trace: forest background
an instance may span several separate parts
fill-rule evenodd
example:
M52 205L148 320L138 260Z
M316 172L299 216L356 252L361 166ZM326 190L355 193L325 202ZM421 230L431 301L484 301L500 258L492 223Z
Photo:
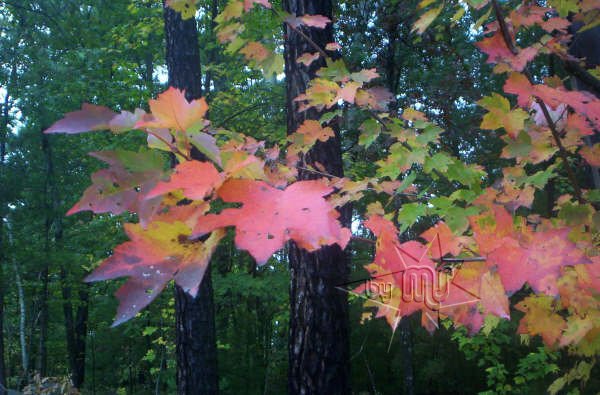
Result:
M20 1L0 2L1 164L0 215L3 219L0 280L3 380L7 388L20 388L48 376L76 378L83 393L100 394L176 393L173 292L165 292L134 319L112 329L117 301L112 295L122 282L83 283L83 279L126 238L121 225L132 217L87 213L64 217L89 185L90 175L103 166L86 153L101 149L136 149L145 142L145 135L96 133L74 137L43 134L64 113L78 109L84 101L119 109L148 108L147 101L167 89L162 1ZM418 1L337 1L334 11L335 36L349 70L376 68L381 76L379 82L395 94L398 108L414 107L446 131L441 142L467 163L482 165L489 174L501 175L506 162L501 132L480 129L486 110L475 103L501 89L505 82L474 43L482 38L484 22L494 19L488 9L470 9L457 17L455 6L442 8L435 24L423 32L412 29L419 18ZM350 298L351 387L357 393L478 393L542 393L560 377L572 393L595 393L600 387L594 359L583 361L564 350L545 348L540 337L518 336L519 315L470 337L465 330L443 326L432 334L422 328L418 318L407 319L397 333L382 319L363 321L363 299ZM289 275L286 252L280 252L261 267L245 252L236 249L230 234L218 249L211 265L214 294L220 391L233 394L286 393L287 386L289 307ZM282 64L272 66L276 73L266 76L217 41L215 17L227 6L222 0L199 1L197 15L203 86L209 104L211 124L284 145L286 141L285 87ZM365 114L343 106L342 147L346 175L360 177L374 172L383 141L359 142L359 132L365 128ZM282 44L281 20L266 10L258 10L244 21L246 28L276 48ZM527 213L552 216L556 197L573 192L566 176L550 179ZM363 266L373 261L373 244L351 243L351 278L365 278ZM411 240L436 222L408 204L400 219L415 223L401 237ZM538 74L570 74L553 56L539 56L531 68ZM591 168L580 160L575 167L578 183L586 189L593 188ZM453 188L424 178L411 180L424 189ZM354 226L355 236L373 238L367 228Z

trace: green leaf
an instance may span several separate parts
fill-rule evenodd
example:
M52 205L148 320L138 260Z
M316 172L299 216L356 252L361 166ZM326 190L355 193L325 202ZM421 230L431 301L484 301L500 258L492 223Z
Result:
M149 326L143 329L142 335L145 336L149 336L156 332L158 329L157 327Z
M380 134L382 129L381 125L375 120L370 118L363 122L359 128L361 130L361 134L359 136L359 145L365 146L367 148L375 141Z
M524 131L521 131L518 135L516 139L511 139L507 137L507 145L503 151L503 157L514 158L522 158L527 156L531 151L532 147L532 143L530 135Z
M423 145L427 145L427 144L438 140L439 136L443 131L443 129L434 124L430 124L426 126L422 133L419 134L416 139L417 142Z
M426 173L431 173L435 170L440 171L438 172L445 173L449 167L447 166L454 162L451 157L447 154L443 152L439 152L431 156L427 156L425 159L424 168L423 168Z
M400 232L404 232L406 230L416 222L418 218L426 215L427 206L421 203L409 203L403 204L398 214L398 220L400 224Z
M549 0L549 5L556 9L561 17L567 17L569 14L569 12L577 13L580 11L576 0Z
M405 177L399 187L396 189L395 193L400 193L410 186L413 183L416 178L416 173L412 172L412 173Z
M548 183L549 179L554 178L556 175L554 171L558 165L554 164L547 167L546 169L533 174L533 175L527 177L524 181L525 184L530 184L539 189L543 189L546 184Z
M557 218L564 220L567 225L572 226L587 224L590 222L591 216L594 211L592 207L589 204L581 205L577 203L572 203L568 202L563 204Z

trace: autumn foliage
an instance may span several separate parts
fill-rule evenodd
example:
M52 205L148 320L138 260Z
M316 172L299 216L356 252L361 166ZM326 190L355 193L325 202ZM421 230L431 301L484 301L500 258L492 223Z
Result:
M548 347L567 347L578 355L588 356L600 353L600 271L598 191L580 189L573 174L573 164L598 166L600 145L587 146L584 139L600 127L600 101L590 92L570 90L554 75L538 81L531 76L527 66L539 55L552 55L564 61L579 62L565 51L569 40L567 12L586 26L600 13L597 1L567 2L548 2L560 8L545 8L526 2L507 12L493 1L467 1L472 8L488 7L496 19L485 26L486 36L475 44L495 66L493 71L506 77L503 91L481 99L478 103L485 111L480 129L504 131L502 157L511 161L500 180L490 187L491 176L476 164L467 164L441 147L440 136L444 131L413 108L387 112L393 95L375 82L379 76L375 70L349 71L342 60L329 59L305 93L294 99L305 109L332 110L319 121L306 121L283 148L213 126L206 117L208 106L204 99L188 102L181 91L170 88L149 103L151 111L117 112L87 103L50 127L46 133L76 133L109 129L116 133L135 129L147 134L149 150L97 152L90 154L109 165L92 176L92 184L68 214L89 210L98 213L137 213L140 223L124 225L130 240L123 244L87 278L90 282L128 276L129 280L116 292L120 302L115 325L132 317L155 298L171 278L193 295L198 287L211 256L227 228L235 228L235 244L263 264L290 239L310 252L335 243L345 248L351 239L350 230L341 226L336 207L362 199L368 189L384 195L388 201L409 190L422 197L412 184L416 173L447 180L457 187L449 196L430 196L429 202L416 198L392 213L386 204L372 204L359 216L376 238L376 257L366 268L373 278L394 284L389 301L371 293L365 303L395 329L401 317L421 311L422 325L433 331L444 318L473 332L499 319L511 318L510 297L523 290L527 294L514 307L522 316L518 331L523 334L540 335ZM374 178L351 179L328 176L317 164L308 170L323 177L312 181L296 181L297 169L305 166L302 157L311 147L335 135L328 124L337 117L336 106L354 106L370 116L360 127L359 145L368 146L383 136L388 143ZM281 70L281 54L243 36L243 17L257 7L272 7L268 1L231 1L217 20L218 37L230 52L244 54L251 65L271 74ZM556 200L552 217L518 215L532 205L537 191L542 191L549 179L566 176L572 192ZM408 298L404 273L417 269L430 273L422 287L441 294L431 300ZM423 216L435 217L440 221L413 241L400 242L399 235ZM322 16L289 17L273 9L289 26L322 28L332 21ZM423 33L445 6L424 0L420 8L427 8L415 24L415 31ZM339 49L335 43L303 55L297 61L306 65ZM539 40L522 49L515 38L521 29L540 29ZM157 150L172 153L179 163L171 170ZM180 11L194 1L172 1L171 6ZM204 154L206 161L192 160L193 148ZM370 292L365 283L351 291L361 295Z

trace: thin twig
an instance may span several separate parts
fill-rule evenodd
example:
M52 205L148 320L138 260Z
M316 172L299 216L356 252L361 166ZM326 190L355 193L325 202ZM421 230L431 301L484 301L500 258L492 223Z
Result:
M250 111L254 110L268 104L269 103L256 103L253 105L251 105L244 108L230 115L224 119L216 125L215 124L215 128L217 128L221 127L231 120L244 113Z
M296 27L279 13L275 8L270 8L278 17L283 19L284 23L289 26L292 30L302 37L305 40L322 56L326 59L330 58L330 56L316 43L312 39L299 29Z

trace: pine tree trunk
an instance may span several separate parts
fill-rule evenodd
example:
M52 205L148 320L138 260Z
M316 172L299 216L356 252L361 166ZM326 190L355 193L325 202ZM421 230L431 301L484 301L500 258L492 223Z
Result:
M345 282L348 274L348 256L337 246L325 247L314 253L308 253L291 242L289 255L291 283L290 290L290 324L288 389L290 394L350 394L348 309L346 293L335 287ZM323 58L306 67L295 60L304 53L317 51L306 39L286 25L285 54L285 66L287 90L287 126L288 134L294 133L305 119L318 119L321 114L313 109L300 113L293 99L306 90L309 81L315 77L315 71L326 63ZM343 176L343 169L339 134L336 130L336 136L323 143L319 142L303 159L307 165L317 162L324 166L328 174ZM295 16L310 14L332 16L332 0L284 0L284 9ZM302 28L303 32L321 48L333 40L333 28L329 25L324 29ZM341 221L348 225L350 217L350 208L345 208L342 213ZM316 178L314 173L300 171L299 179Z
M217 354L212 282L209 268L205 274L195 299L176 284L175 289L177 379L178 395L205 395L218 393ZM184 89L188 100L200 98L202 91L202 85L197 26L194 18L182 20L179 14L165 6L164 15L167 47L166 54L169 78L169 85L180 89ZM192 152L194 159L201 159L199 152Z

